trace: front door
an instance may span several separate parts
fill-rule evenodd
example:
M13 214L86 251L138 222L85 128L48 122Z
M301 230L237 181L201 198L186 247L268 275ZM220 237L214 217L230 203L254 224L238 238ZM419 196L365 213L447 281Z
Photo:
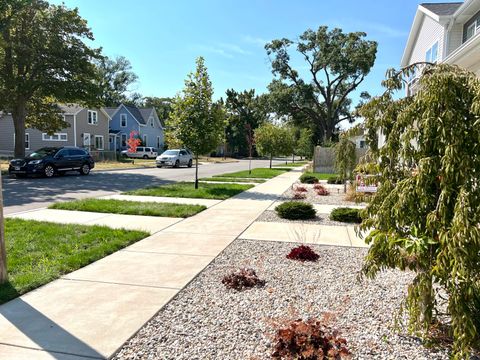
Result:
M89 133L84 133L83 136L83 147L90 149L91 143L91 137Z

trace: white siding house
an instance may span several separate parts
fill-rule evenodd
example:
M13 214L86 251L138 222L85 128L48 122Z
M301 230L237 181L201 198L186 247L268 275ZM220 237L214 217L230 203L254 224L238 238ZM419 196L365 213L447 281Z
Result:
M425 3L419 4L413 23L401 62L401 68L419 62L441 62L458 65L480 75L480 0L467 0L463 2ZM407 89L407 95L413 91L419 75L418 72L410 81L410 85Z

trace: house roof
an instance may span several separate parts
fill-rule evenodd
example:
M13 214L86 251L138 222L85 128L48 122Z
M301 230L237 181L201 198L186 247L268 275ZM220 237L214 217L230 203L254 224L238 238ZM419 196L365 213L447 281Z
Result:
M453 15L456 11L463 3L464 2L447 2L443 3L425 3L419 4L423 7L427 9L433 13L439 16L448 16Z
M84 109L84 107L77 104L58 104L58 106L64 114L76 114L80 112L80 111Z
M119 107L113 108L115 107L105 107L104 109L107 114L111 119L117 110L118 108Z

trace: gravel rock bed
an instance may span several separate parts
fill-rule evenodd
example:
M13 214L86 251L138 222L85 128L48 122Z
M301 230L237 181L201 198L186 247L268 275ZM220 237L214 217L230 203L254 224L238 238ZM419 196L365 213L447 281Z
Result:
M406 286L413 276L409 273L394 271L383 272L374 280L359 280L358 276L366 249L312 246L321 258L315 263L302 263L286 259L286 255L295 244L236 240L226 249L196 278L169 303L120 350L114 359L220 359L224 360L259 359L269 359L272 351L271 342L275 329L274 322L314 317L320 318L326 313L325 319L346 338L354 359L448 359L448 351L444 349L431 349L424 347L418 339L397 332L392 328L394 314L406 292ZM266 280L265 288L255 288L241 292L226 289L221 282L223 275L239 267L253 267L260 278Z
M285 192L281 195L281 200L292 200L294 193L294 188L297 186L303 186L307 188L309 192L306 192L306 199L300 201L309 202L313 204L322 204L343 206L362 205L367 205L364 203L356 203L352 201L345 201L345 195L343 192L343 186L322 184L330 191L330 195L326 196L320 196L316 194L313 188L313 185L307 184L302 184L297 182Z
M358 224L345 223L336 221L329 220L329 214L317 214L316 218L308 220L293 220L281 218L275 211L271 210L265 210L255 221L266 222L270 222L293 223L300 223L314 225L328 225L339 226L354 225Z

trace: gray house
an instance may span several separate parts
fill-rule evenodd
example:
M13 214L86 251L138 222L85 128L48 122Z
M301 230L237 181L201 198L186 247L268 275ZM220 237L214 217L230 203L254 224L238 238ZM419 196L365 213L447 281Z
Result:
M42 147L51 146L76 146L99 151L108 150L109 128L109 117L103 109L91 109L75 105L60 105L64 119L69 125L69 126L52 134L48 134L33 128L26 129L25 138L26 154L30 153ZM0 155L12 156L14 152L14 127L13 120L10 114L0 114Z
M143 146L154 147L162 151L164 146L164 123L158 116L155 108L139 108L122 104L115 108L105 108L105 112L110 116L110 126L109 149L113 151L119 151L127 149L127 141L132 131L136 132L140 138Z

